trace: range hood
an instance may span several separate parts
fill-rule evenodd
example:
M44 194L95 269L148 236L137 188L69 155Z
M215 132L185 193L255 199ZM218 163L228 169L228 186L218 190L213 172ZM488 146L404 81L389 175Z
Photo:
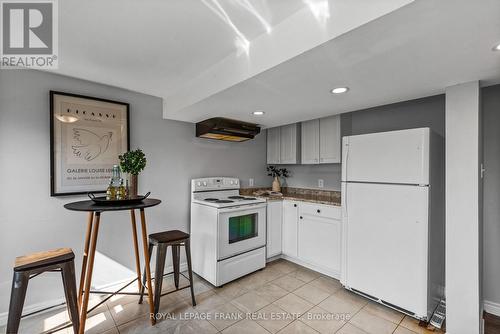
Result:
M205 120L196 124L196 137L228 141L237 142L242 142L254 138L260 131L260 127L255 124L224 118L218 117Z

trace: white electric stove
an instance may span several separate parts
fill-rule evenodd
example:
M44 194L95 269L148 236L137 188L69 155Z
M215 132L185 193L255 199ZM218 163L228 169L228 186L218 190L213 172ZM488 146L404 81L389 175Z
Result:
M191 184L191 247L193 271L214 285L220 286L240 277L265 267L266 259L266 214L267 204L265 199L239 195L240 183L238 179L225 177L210 177L212 178L192 179Z

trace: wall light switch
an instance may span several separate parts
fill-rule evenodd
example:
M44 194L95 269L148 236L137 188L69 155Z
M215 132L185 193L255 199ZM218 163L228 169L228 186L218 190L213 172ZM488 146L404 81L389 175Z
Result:
M252 187L254 186L254 180L255 179L251 178L249 180L249 186Z
M322 179L318 179L318 186L319 188L323 188L324 186L324 180Z

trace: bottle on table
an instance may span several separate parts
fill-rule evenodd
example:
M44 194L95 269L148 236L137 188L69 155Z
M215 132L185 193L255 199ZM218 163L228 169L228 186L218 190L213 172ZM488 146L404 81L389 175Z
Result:
M116 198L116 194L115 189L112 184L112 183L111 179L107 188L106 195L106 200L114 200Z
M121 177L121 173L120 168L118 165L114 165L112 171L112 175L106 194L106 199L108 200L123 199L123 191L120 195L119 193L120 191L120 187L123 187L123 180Z
M124 185L123 179L120 180L120 185L117 189L116 195L116 199L120 199L119 200L127 198L126 197L126 189Z

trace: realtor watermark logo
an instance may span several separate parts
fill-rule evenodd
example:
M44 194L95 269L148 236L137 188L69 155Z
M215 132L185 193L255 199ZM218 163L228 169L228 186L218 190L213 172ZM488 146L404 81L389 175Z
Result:
M0 27L0 68L5 69L27 68L46 69L58 69L58 31L57 0L35 0L27 1L5 0L0 0L0 18L1 22Z

